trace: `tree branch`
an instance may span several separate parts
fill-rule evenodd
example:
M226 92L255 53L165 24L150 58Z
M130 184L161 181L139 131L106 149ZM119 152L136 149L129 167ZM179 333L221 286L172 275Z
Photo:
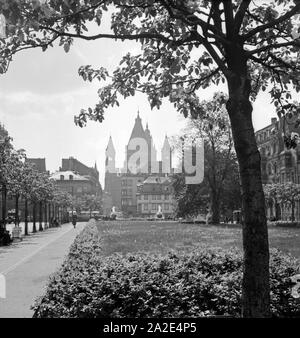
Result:
M157 33L150 33L128 34L99 34L88 36L83 35L74 33L70 33L62 31L59 31L51 27L41 25L40 28L41 29L47 30L52 32L58 35L59 36L64 36L73 38L77 38L85 40L94 40L104 38L119 40L136 40L146 38L162 41L166 43L170 43L171 42L176 43L176 41L168 39L168 38L161 34Z
M281 43L269 44L256 49L250 51L246 51L246 55L250 56L251 55L252 55L266 51L273 49L279 48L283 47L294 46L300 47L300 42L296 41L292 40L294 41L283 42Z
M293 9L281 16L276 19L255 28L246 34L242 36L242 40L245 41L247 40L258 33L263 31L269 28L271 28L278 24L279 24L290 18L294 15L298 13L300 10L300 3L297 3Z
M246 12L250 4L251 0L243 0L240 5L236 13L234 20L234 34L238 34L244 18Z

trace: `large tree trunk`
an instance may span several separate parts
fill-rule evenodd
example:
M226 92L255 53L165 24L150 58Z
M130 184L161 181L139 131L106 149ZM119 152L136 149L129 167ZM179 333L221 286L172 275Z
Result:
M28 201L26 197L25 202L25 215L24 213L25 221L25 226L24 231L25 235L28 235Z
M278 202L276 200L275 203L275 215L276 221L281 219L280 206Z
M39 203L39 231L43 231L42 220L43 222L43 204L41 200Z
M228 51L231 57L231 63L228 64L232 74L228 77L229 99L227 103L227 108L231 123L235 148L239 164L242 193L243 235L244 263L244 270L242 288L242 317L270 317L270 312L269 261L269 251L267 221L265 211L265 202L261 177L261 159L257 146L252 121L252 107L249 98L251 88L250 81L247 75L247 67L246 62L242 63L243 55L236 55L237 51Z
M211 220L212 224L219 224L220 222L220 209L219 196L217 192L213 189L211 189L211 208L212 218Z
M7 189L5 184L3 184L2 187L2 192L1 190L2 198L2 221L0 225L2 228L6 229L6 224L7 206Z
M46 229L48 227L47 223L48 219L47 214L48 216L47 209L47 204L45 201L44 210L44 228Z
M32 210L33 216L33 228L32 232L34 233L37 232L36 225L36 202L33 202Z
M48 208L48 216L49 228L53 227L52 226L52 222L51 209L51 203L49 203Z
M291 221L294 222L295 220L295 201L292 201L291 206Z
M15 226L18 226L19 224L19 195L16 195L15 198Z

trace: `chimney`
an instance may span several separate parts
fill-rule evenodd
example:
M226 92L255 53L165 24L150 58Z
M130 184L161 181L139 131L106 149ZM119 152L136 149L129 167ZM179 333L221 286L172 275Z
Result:
M275 124L277 122L277 118L275 117L273 118L271 118L271 124Z

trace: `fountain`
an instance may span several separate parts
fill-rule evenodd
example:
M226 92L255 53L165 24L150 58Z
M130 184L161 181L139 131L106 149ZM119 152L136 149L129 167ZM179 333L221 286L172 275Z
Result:
M113 206L110 214L110 218L111 220L115 220L117 216L115 208L116 210L116 208L117 207Z
M160 204L158 207L158 210L156 214L156 218L161 219L163 218L163 215L162 210Z

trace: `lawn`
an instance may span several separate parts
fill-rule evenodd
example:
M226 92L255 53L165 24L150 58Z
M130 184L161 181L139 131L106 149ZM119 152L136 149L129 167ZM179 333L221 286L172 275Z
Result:
M135 221L99 221L96 226L101 235L102 241L103 255L108 256L116 252L124 254L138 252L140 251L158 253L166 253L174 249L187 252L196 247L225 248L242 247L242 231L240 227L235 225L229 226L213 226L186 224L180 224L176 222ZM300 228L291 228L269 227L269 235L270 247L277 248L300 259Z

